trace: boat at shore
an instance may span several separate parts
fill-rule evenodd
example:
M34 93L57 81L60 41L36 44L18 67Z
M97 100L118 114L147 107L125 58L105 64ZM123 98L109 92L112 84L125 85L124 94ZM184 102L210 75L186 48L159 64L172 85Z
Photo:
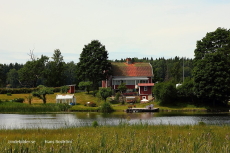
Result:
M152 109L146 108L129 108L125 110L127 113L140 112L159 112L159 108L150 108Z

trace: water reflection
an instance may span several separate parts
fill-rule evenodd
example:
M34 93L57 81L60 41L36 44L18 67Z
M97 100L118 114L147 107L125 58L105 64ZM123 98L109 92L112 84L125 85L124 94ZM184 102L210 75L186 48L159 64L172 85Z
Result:
M91 126L93 121L97 121L101 125L117 125L124 122L131 124L147 123L157 125L157 124L174 125L188 125L186 124L192 125L197 124L201 121L207 124L223 125L230 125L230 117L229 113L215 113L217 114L209 113L180 113L176 112L164 113L130 113L118 112L109 114L105 114L94 112L77 112L79 113L65 114L0 114L0 128L5 129L10 129L33 128L51 128L49 129L56 128L76 127L83 126Z

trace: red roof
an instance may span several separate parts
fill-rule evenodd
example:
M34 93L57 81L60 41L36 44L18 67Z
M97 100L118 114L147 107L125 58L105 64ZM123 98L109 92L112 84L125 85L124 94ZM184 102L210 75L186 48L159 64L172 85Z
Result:
M134 76L132 77L139 76L144 76L151 77L153 76L152 67L150 64L151 63L135 63L131 64L115 62L110 64L112 64L113 77L114 76Z
M138 83L138 86L154 86L154 83Z

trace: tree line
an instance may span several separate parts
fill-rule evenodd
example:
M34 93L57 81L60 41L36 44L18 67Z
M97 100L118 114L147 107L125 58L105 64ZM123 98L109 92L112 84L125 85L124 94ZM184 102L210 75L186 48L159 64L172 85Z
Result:
M31 59L24 64L13 63L7 64L1 64L0 67L0 83L1 81L0 87L18 88L27 87L36 87L39 85L44 85L50 87L60 87L60 86L72 84L77 82L76 69L76 63L72 62L65 63L62 55L60 49L55 49L53 55L50 60L50 58L42 54L40 58L35 58L32 50L29 55L30 55Z
M166 59L163 57L154 59L151 57L152 58L145 57L141 59L140 59L137 57L131 58L132 63L137 62L146 62L150 63L153 69L154 78L153 82L159 82L172 81L176 83L183 83L184 80L192 78L193 64L193 60L192 58L180 57L176 56L173 58ZM126 60L127 59L123 59L117 60L117 59L112 62L125 62Z
M184 57L177 57L166 59L163 57L154 59L151 57L147 57L140 59L136 57L132 58L132 62L148 62L152 65L154 77L152 82L155 82L154 95L161 103L173 103L181 99L184 101L191 101L209 105L227 105L230 98L230 29L218 28L215 31L207 33L205 37L197 41L195 52L195 58L191 59ZM56 49L51 59L43 55L39 58L34 58L33 52L30 52L31 60L26 62L24 65L18 63L6 65L0 65L0 77L1 87L5 87L10 84L13 87L35 87L41 84L50 87L58 87L69 84L76 84L82 86L88 86L89 83L93 90L97 90L100 85L100 81L106 79L112 73L111 62L125 62L126 59L115 60L113 61L108 59L108 52L105 47L97 40L92 40L89 44L85 45L80 56L78 63L71 62L65 63L60 50ZM176 89L176 84L181 83L182 85ZM79 84L79 82L86 82L84 83Z

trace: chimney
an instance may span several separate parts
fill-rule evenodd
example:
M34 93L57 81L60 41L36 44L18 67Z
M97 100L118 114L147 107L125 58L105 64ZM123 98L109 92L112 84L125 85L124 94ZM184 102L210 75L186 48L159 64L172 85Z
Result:
M126 58L126 63L128 64L132 64L131 58Z

